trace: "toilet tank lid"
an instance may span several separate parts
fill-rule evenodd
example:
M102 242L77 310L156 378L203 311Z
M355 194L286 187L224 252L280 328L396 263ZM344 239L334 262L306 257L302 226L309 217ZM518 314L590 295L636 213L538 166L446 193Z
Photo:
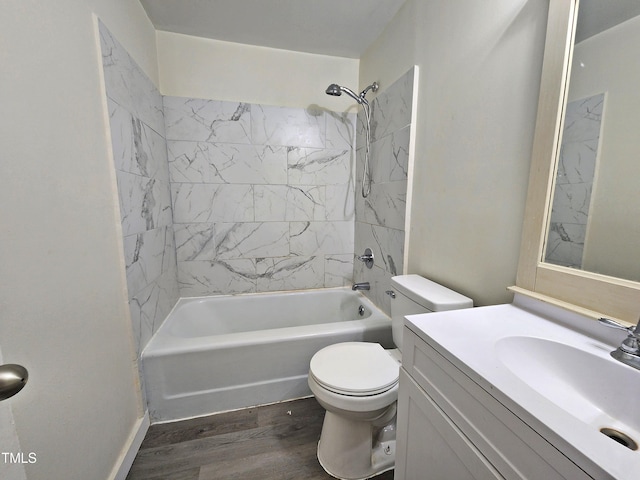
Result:
M391 283L392 287L410 299L433 312L451 310L465 308L469 308L473 306L473 300L450 289L416 274L410 274L391 277Z

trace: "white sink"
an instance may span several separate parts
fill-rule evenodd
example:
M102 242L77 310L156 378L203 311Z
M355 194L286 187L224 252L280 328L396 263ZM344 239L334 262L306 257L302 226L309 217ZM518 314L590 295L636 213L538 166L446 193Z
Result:
M640 443L640 372L617 361L609 355L610 347L603 351L600 345L587 342L583 343L580 348L546 338L518 336L512 336L499 339L494 346L499 360L515 375L532 389L547 398L573 416L599 430L603 428L617 428Z
M640 449L634 451L632 443L640 444L640 371L613 359L610 354L625 337L624 333L598 325L595 321L546 304L542 307L535 306L536 301L517 295L514 304L485 307L456 311L408 316L405 324L425 341L577 464L596 472L596 478L640 479ZM611 429L615 432L603 434L602 429Z

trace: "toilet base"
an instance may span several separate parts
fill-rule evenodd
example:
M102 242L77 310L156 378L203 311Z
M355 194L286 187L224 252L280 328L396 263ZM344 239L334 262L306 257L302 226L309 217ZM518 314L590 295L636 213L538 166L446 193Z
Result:
M370 421L357 421L348 419L326 411L321 436L318 444L317 455L319 462L325 471L330 475L341 480L365 480L394 468L395 462L395 415L388 425L376 426Z

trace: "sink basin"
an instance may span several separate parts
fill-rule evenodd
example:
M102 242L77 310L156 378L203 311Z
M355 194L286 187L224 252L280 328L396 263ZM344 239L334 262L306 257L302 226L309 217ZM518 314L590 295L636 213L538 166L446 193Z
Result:
M495 347L498 358L510 371L531 388L560 407L571 415L596 428L612 428L619 429L640 443L640 418L637 408L640 397L640 372L617 361L609 356L610 349L594 343L583 343L579 348L545 338L518 336L500 338L496 343Z
M490 306L458 311L425 314L405 317L407 327L495 399L591 476L598 479L637 480L640 469L640 403L640 371L613 359L610 354L625 337L622 332L602 327L582 315L517 295L513 304Z

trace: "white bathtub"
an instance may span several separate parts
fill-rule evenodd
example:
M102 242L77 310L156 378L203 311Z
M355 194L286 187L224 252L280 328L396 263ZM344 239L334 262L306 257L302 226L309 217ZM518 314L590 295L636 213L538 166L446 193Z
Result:
M347 341L368 341L381 343L385 348L393 348L390 319L364 296L347 288L334 288L290 292L191 298L180 299L166 320L151 340L141 356L150 414L153 422L169 421L307 396L311 395L307 382L309 362L315 352L330 344Z

